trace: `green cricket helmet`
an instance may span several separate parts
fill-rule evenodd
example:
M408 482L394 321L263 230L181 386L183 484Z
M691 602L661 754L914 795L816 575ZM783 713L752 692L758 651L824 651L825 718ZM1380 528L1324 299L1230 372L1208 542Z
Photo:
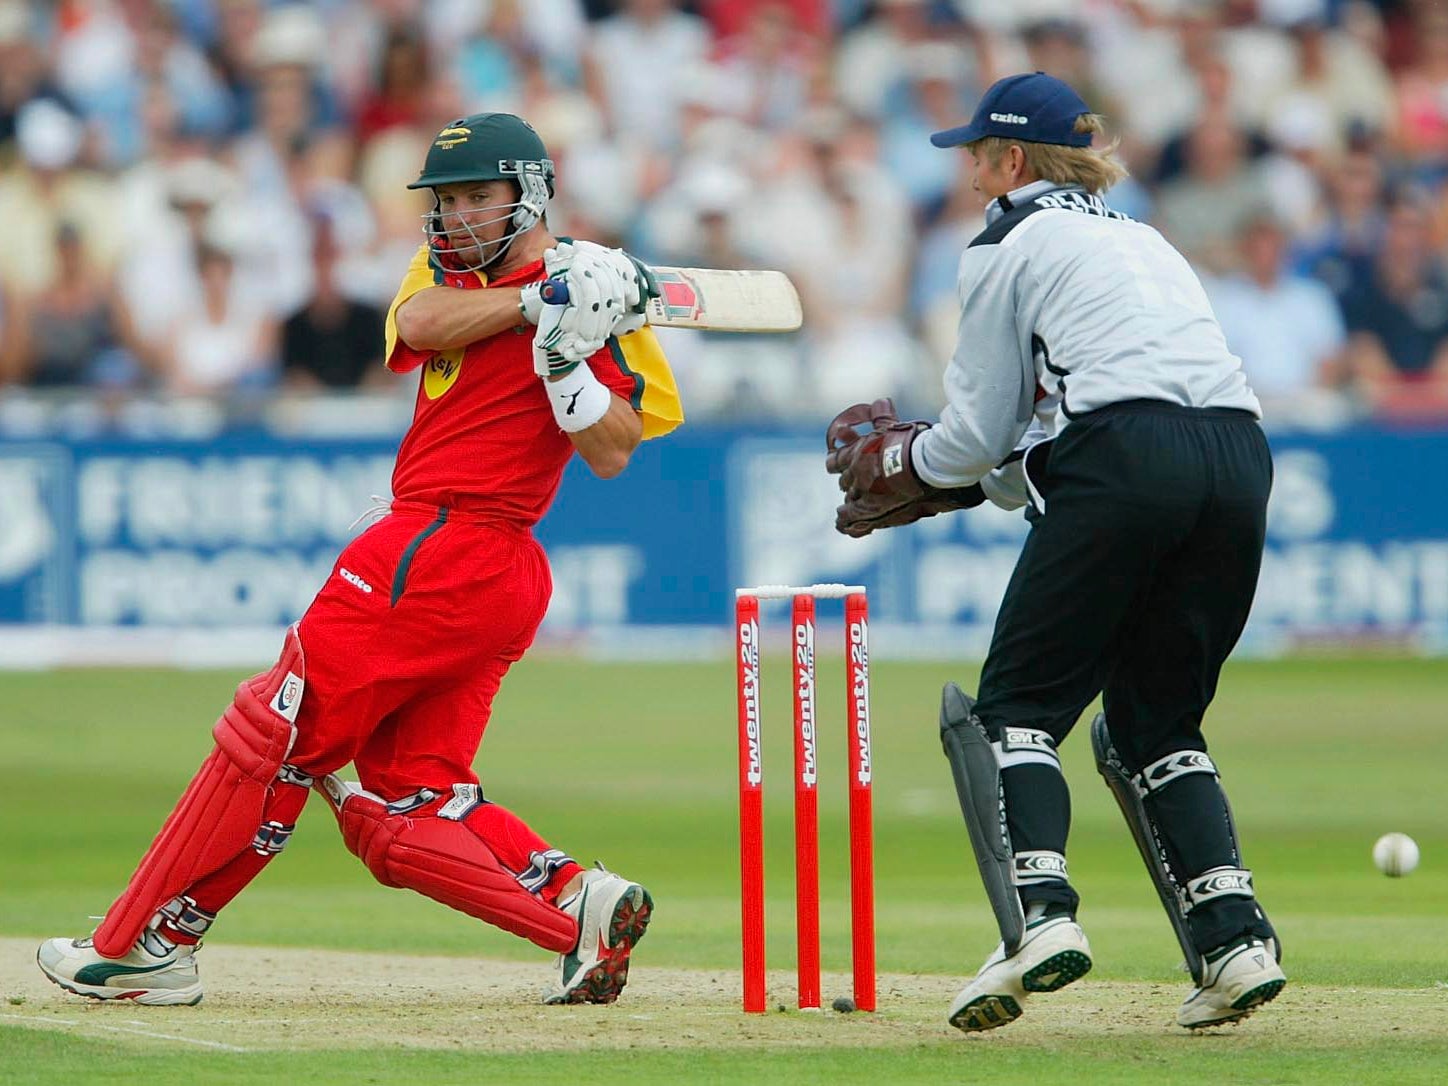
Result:
M553 192L554 166L539 135L525 120L513 114L494 112L475 114L451 121L439 132L430 146L420 176L407 187L411 190L469 181L510 180L518 184L519 200L495 206L496 216L485 219L455 217L445 226L438 202L425 217L425 233L435 254L446 254L442 264L468 270L484 270L506 254L514 239L541 221ZM482 241L473 230L507 219L513 229L495 241Z

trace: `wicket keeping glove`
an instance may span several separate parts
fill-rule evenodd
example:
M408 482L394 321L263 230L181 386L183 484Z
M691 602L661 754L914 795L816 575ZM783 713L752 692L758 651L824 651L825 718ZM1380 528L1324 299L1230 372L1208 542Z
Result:
M915 473L910 450L917 435L931 427L923 421L901 422L890 399L880 399L871 404L854 404L837 415L827 429L826 471L840 476L839 485L846 495L845 503L837 508L836 529L847 536L861 537L878 528L898 526L954 509L971 508L987 500L979 484L956 488L939 488L923 483ZM860 433L865 424L871 429Z

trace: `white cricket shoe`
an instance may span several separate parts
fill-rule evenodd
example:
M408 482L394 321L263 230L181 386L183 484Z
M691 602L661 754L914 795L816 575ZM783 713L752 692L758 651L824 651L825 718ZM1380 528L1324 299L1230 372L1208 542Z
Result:
M202 1000L203 992L194 955L195 946L169 944L147 933L124 958L116 959L104 958L94 949L90 938L75 939L54 938L41 944L37 952L37 965L50 980L71 993L100 1000L128 1000L145 1005L194 1005Z
M573 951L559 956L559 985L544 998L548 1004L613 1003L627 982L630 953L644 934L650 919L653 905L650 895L642 886L604 869L600 866L583 874L582 886L575 894L559 903L559 907L576 919L580 930L579 943Z
M1043 917L1029 922L1020 948L1009 956L1001 943L983 965L975 977L957 996L951 1006L948 1018L951 1025L966 1032L984 1031L1008 1024L1023 1014L1021 1004L1028 993L1055 991L1085 975L1092 967L1090 948L1082 929L1070 916Z
M1193 1029L1240 1021L1277 996L1286 984L1286 976L1277 961L1273 948L1261 939L1249 938L1227 947L1214 960L1209 956L1205 969L1204 983L1193 991L1178 1011L1177 1020L1180 1026Z

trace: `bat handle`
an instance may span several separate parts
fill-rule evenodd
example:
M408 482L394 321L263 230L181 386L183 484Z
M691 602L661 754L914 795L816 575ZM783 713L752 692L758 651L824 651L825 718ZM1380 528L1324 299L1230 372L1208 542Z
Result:
M552 278L545 281L540 288L540 298L546 305L567 305L571 299L566 281L556 278Z

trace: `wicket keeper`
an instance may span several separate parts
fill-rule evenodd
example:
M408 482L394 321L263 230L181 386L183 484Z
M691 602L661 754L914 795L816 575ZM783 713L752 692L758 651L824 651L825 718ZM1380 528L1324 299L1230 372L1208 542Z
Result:
M960 335L945 377L946 404L937 422L901 422L888 401L848 408L830 425L828 466L846 493L836 527L853 536L986 501L1026 511L1031 528L1000 608L976 700L947 683L941 711L942 737L987 893L1001 930L1001 943L950 1007L949 1021L966 1032L993 1029L1017 1019L1028 994L1055 991L1085 974L1093 965L1065 859L1071 804L1056 749L1099 693L1106 709L1093 726L1093 749L1153 877L1196 983L1176 1017L1188 1029L1238 1020L1277 995L1285 983L1276 933L1259 906L1201 725L1225 660L1241 633L1253 600L1261 560L1272 465L1257 403L1188 262L1154 230L1108 207L1098 195L1126 173L1108 149L1092 148L1102 122L1069 85L1039 72L1011 76L988 88L970 124L933 135L935 146L967 149L988 222L962 255L958 276Z

